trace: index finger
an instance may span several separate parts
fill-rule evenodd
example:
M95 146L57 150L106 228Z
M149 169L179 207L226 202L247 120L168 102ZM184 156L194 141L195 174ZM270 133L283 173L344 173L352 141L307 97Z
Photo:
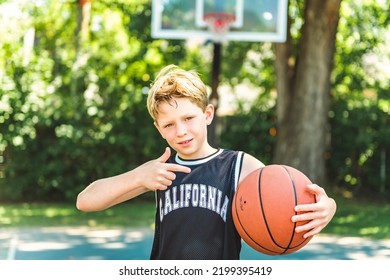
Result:
M166 163L167 169L167 170L171 171L178 172L190 173L191 171L192 170L188 167L176 164L170 163Z
M295 206L294 209L297 212L309 212L314 211L317 204L315 203L310 203L308 204L300 204Z

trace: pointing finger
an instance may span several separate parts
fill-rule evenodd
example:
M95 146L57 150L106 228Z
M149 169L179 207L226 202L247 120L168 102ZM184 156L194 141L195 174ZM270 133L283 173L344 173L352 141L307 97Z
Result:
M167 166L167 170L175 172L179 172L190 173L191 171L192 170L188 167L176 164L170 163L166 164Z

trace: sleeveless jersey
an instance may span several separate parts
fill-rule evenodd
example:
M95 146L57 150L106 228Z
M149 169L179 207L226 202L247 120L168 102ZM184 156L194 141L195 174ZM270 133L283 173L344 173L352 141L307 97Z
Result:
M241 239L234 226L231 210L232 201L237 186L242 165L243 152L220 149L209 157L193 160L183 160L176 155L171 157L167 162L183 165L192 168L190 173L177 172L176 177L171 186L164 191L156 191L156 214L154 239L150 259L181 260L239 259L241 247Z

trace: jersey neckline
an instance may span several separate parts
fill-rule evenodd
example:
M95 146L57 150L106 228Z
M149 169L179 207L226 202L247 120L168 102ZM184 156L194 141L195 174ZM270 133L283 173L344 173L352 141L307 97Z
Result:
M176 154L175 159L176 163L189 166L202 164L209 161L219 155L223 152L223 149L218 149L217 151L210 155L206 157L197 159L189 160L187 160L180 158L178 154Z

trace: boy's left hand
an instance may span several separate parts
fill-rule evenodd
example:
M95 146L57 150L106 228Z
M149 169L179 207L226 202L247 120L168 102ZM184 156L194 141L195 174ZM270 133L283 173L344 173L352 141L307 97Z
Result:
M306 238L313 236L318 233L330 222L334 215L337 207L334 199L328 197L324 189L316 184L308 184L308 191L316 196L316 203L308 204L297 205L294 210L299 214L292 216L292 222L308 221L306 224L296 227L295 231L298 233L306 231L303 237Z

